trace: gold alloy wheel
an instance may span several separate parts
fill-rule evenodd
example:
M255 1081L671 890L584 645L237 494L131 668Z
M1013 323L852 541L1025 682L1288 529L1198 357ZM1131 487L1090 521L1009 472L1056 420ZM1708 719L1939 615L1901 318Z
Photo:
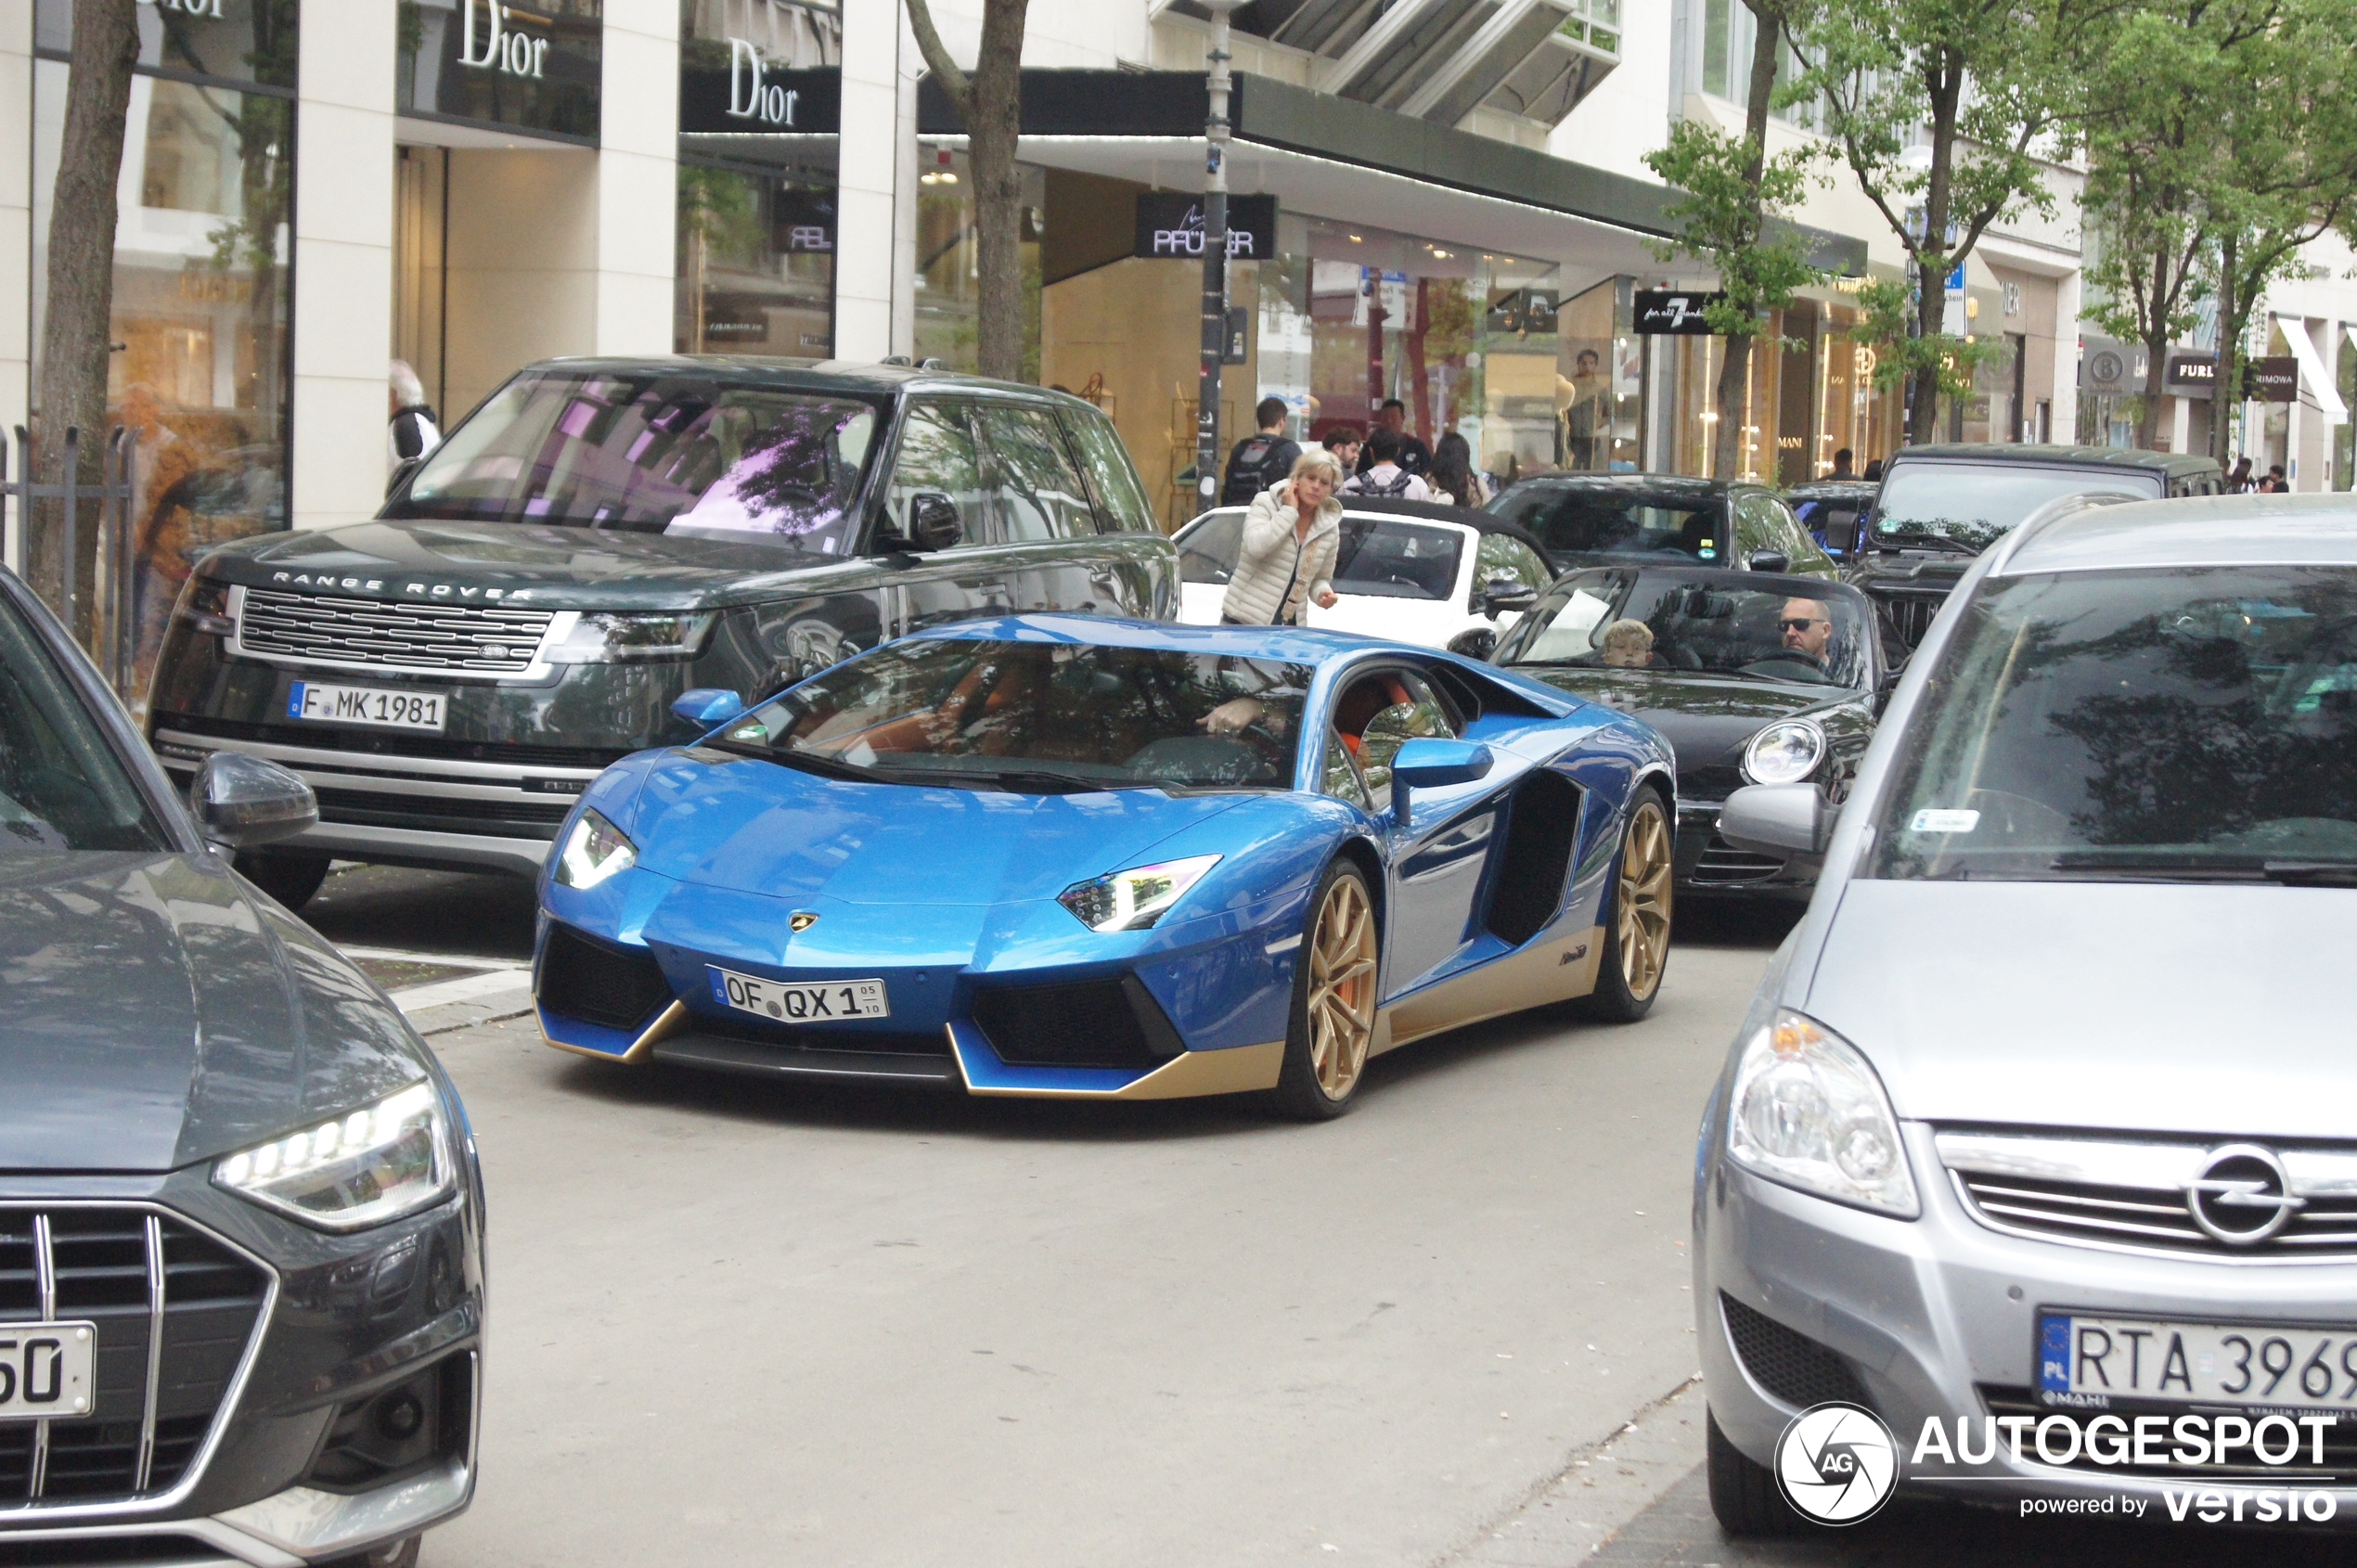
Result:
M1320 1091L1332 1101L1346 1099L1363 1070L1372 1035L1377 958L1375 932L1365 887L1356 877L1343 875L1331 882L1313 928L1307 1019L1309 1031L1310 1064Z
M1658 803L1648 795L1633 816L1625 842L1619 876L1616 918L1618 956L1629 997L1642 1002L1651 996L1663 973L1669 936L1673 875L1670 839L1666 818Z

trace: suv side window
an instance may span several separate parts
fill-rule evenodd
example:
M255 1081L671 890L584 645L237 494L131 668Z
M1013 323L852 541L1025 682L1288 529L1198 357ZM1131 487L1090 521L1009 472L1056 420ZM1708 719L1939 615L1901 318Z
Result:
M889 530L907 537L912 498L928 494L946 496L957 508L963 530L963 545L984 543L989 533L989 498L968 404L956 402L921 402L909 405L904 417L894 468L885 501Z
M1073 434L1102 530L1109 532L1159 533L1151 507L1138 481L1125 445L1110 420L1100 411L1067 406L1060 410L1061 419Z
M1023 543L1090 536L1097 531L1088 495L1053 418L1040 409L985 403L975 410L995 460L993 473L1002 538L1009 543Z

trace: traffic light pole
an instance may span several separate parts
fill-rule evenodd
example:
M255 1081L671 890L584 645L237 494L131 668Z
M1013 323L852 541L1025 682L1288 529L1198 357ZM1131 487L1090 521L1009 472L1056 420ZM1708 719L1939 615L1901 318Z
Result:
M1230 135L1230 58L1229 50L1230 13L1245 0L1204 0L1213 16L1207 74L1208 106L1203 238L1204 249L1200 388L1196 451L1198 510L1207 510L1217 503L1220 470L1222 369L1227 345L1229 242L1227 159Z

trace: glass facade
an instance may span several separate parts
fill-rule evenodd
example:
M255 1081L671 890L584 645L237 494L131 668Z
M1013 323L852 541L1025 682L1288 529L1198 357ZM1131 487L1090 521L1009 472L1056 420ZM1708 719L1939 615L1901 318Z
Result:
M292 261L290 218L296 116L293 96L297 0L220 0L219 4L139 6L142 50L126 121L112 290L109 417L139 436L134 526L135 692L141 692L169 612L198 556L224 541L287 526ZM33 101L33 341L38 350L51 201L66 109L68 10L59 0L39 7Z
M681 0L681 124L677 174L676 348L681 353L734 353L819 358L832 356L837 225L837 132L843 19L839 0Z
M1903 390L1875 387L1876 350L1853 337L1860 313L1848 303L1805 299L1771 317L1769 330L1754 341L1745 387L1735 474L1715 475L1716 390L1725 353L1725 340L1714 337L1664 337L1654 340L1654 371L1664 425L1657 465L1664 472L1739 478L1776 485L1798 484L1832 472L1836 452L1851 451L1853 470L1862 473L1868 463L1889 456L1901 441Z

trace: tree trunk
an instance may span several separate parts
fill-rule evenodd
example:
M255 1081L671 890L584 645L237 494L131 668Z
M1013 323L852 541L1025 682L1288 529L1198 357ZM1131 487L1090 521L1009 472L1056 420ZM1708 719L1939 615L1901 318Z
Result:
M2170 306L2175 296L2169 286L2170 266L2166 241L2157 244L2153 257L2152 275L2140 340L2147 353L2147 363L2138 435L2138 449L2150 451L2158 450L2160 414L2164 392Z
M2237 308L2235 274L2237 241L2231 234L2222 240L2218 286L2218 363L2213 383L2211 433L2213 454L2222 468L2230 468L2232 408L2236 392L2239 332L2235 329Z
M1024 197L1016 159L1020 120L1020 60L1028 0L986 0L979 58L972 78L972 108L968 116L970 168L973 178L978 238L979 302L979 371L984 376L1011 380L1022 379L1025 333L1020 243Z
M37 394L41 482L62 482L65 430L79 429L81 478L95 484L99 475L106 433L112 274L118 212L116 192L122 163L131 78L138 49L135 0L74 0L68 99L48 233L45 319ZM35 508L27 563L35 588L55 605L61 591L68 532L61 501ZM77 543L78 597L84 607L96 602L89 589L97 530L84 525Z
M1937 362L1921 366L1913 372L1913 398L1908 422L1908 444L1923 444L1938 440L1941 372ZM1921 338L1938 337L1944 328L1945 272L1934 278L1927 268L1918 267L1918 329Z
M1748 336L1737 335L1726 339L1725 353L1716 389L1717 412L1711 477L1722 480L1739 479L1745 388L1754 340Z
M1028 0L985 0L978 58L970 75L947 54L931 17L928 0L905 0L912 30L928 66L966 123L977 235L978 309L978 367L982 375L1005 379L1021 379L1025 344L1025 318L1021 255L1022 188L1016 159L1020 122L1020 68Z
M1783 42L1783 6L1775 0L1745 0L1755 19L1755 36L1749 72L1745 126L1746 158L1745 175L1751 229L1756 238L1762 225L1759 189L1766 164L1765 140L1779 54ZM1752 334L1730 335L1716 389L1716 419L1712 473L1718 479L1740 478L1745 392L1754 344Z

